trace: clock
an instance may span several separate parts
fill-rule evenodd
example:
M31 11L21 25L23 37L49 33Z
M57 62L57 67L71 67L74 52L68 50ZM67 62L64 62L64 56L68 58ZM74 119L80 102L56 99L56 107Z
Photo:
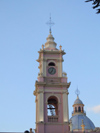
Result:
M48 73L52 75L54 75L56 73L56 69L54 67L50 67L48 70Z

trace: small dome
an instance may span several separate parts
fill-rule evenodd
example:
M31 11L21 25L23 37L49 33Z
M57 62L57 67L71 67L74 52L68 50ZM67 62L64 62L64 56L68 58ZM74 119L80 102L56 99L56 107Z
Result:
M81 124L82 126L82 120L83 120L85 127L86 130L94 130L95 128L95 127L92 121L86 116L82 114L80 115L76 115L71 117L70 121L72 122L72 128L73 130L77 130L82 129Z
M47 40L48 40L52 39L50 40L54 41L54 37L52 36L51 31L47 38Z
M74 103L75 104L83 104L83 103L79 98L78 96Z
M45 43L45 50L48 49L58 50L56 49L56 45L58 45L54 42L54 38L51 33L51 31L46 40L48 41Z

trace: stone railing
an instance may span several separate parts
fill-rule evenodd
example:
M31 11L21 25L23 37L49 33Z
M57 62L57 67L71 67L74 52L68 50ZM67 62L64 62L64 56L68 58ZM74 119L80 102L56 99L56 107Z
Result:
M58 122L58 116L48 116L48 122Z

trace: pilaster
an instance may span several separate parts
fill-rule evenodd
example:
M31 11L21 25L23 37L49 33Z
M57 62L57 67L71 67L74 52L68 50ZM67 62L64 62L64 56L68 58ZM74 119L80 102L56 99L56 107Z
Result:
M44 122L44 98L43 91L39 91L38 94L38 111L37 109L38 113L38 119L37 117L38 121L39 122Z
M66 91L64 92L63 93L63 120L64 122L68 122L69 120L69 116L68 103L68 92Z

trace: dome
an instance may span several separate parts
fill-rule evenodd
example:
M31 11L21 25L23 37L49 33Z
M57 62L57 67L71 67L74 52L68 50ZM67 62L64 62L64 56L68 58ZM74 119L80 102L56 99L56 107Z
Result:
M50 33L47 38L46 40L48 41L45 43L45 49L55 49L56 51L56 45L57 45L54 41L54 37L52 35L50 30Z
M73 130L77 129L75 130L79 129L77 130L82 129L81 124L82 126L82 120L83 120L85 127L86 130L92 130L93 129L94 131L95 127L92 121L86 116L82 114L78 115L80 114L73 116L72 116L70 120L72 123L72 130Z
M79 98L78 96L74 103L75 104L83 104L83 103Z

